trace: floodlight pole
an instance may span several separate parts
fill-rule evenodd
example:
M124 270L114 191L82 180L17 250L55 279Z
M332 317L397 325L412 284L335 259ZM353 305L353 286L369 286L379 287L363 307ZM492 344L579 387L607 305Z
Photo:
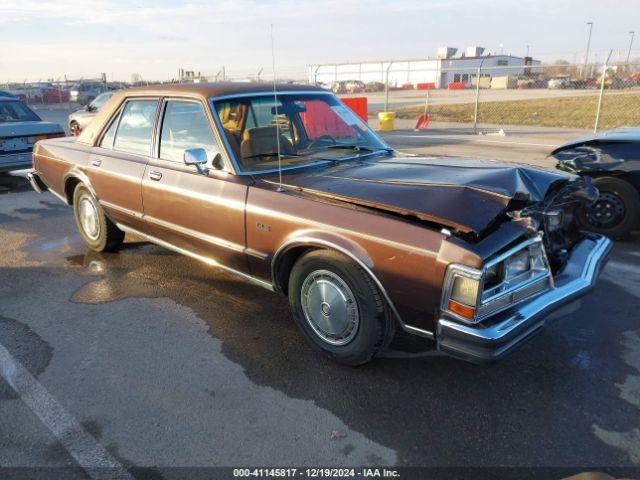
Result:
M585 24L589 25L588 41L587 42L586 52L583 71L583 77L587 78L586 77L586 73L588 61L590 46L592 31L593 26L593 22L588 22Z
M635 31L631 31L629 32L630 36L630 40L628 52L626 60L626 65L628 70L630 60L630 56L634 39Z

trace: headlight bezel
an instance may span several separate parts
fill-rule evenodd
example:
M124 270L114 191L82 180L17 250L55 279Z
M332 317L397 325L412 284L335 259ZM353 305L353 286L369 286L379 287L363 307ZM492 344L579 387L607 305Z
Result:
M488 261L479 269L460 264L450 264L446 271L442 291L441 310L444 315L467 324L476 324L532 296L553 288L553 278L542 240L541 235L536 235L496 256ZM476 302L472 305L461 303L465 308L460 308L455 304L460 302L453 296L455 283L459 277L477 282ZM510 278L505 280L506 263L516 255L527 256L529 263L529 268ZM490 272L499 275L498 284L490 285L494 282L487 282ZM472 315L469 309L473 309Z

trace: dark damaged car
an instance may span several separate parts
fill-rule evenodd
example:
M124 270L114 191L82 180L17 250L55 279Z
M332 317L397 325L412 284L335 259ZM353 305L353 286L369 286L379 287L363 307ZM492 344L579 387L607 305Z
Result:
M73 207L79 232L88 247L98 251L117 250L127 232L235 274L262 287L287 295L295 323L312 346L339 362L356 366L379 356L399 329L424 338L446 354L477 362L498 360L544 327L548 313L592 289L612 245L605 236L578 230L575 213L597 199L597 191L587 179L560 172L469 159L421 157L396 153L330 92L302 85L268 85L225 83L149 87L117 92L78 138L38 142L30 179L36 191L49 191Z
M578 217L579 224L584 228L601 233L615 239L623 238L637 228L640 217L640 127L622 128L577 139L554 150L551 154L557 161L557 168L578 175L591 177L600 194L598 200L589 208L582 210Z

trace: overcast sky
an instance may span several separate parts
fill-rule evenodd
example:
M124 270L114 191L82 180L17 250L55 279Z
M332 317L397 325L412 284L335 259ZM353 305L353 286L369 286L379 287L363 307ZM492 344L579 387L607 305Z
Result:
M144 79L165 79L176 76L179 67L215 74L224 65L230 75L245 75L263 68L271 74L270 26L273 22L278 74L304 72L306 64L326 62L418 58L434 55L438 46L484 46L490 51L524 55L528 44L533 57L544 60L561 59L584 61L588 27L585 22L594 21L592 53L601 57L611 48L615 56L626 57L631 29L638 32L632 55L640 58L640 0L297 0L225 0L221 1L131 0L59 0L50 2L29 0L0 0L0 82L57 78L66 74L70 77L94 77L105 71L110 79L130 80L132 73L140 73Z

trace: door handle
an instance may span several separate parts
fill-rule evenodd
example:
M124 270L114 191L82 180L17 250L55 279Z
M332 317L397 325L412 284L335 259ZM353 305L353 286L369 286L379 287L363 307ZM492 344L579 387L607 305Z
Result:
M162 173L157 171L151 171L149 174L150 179L157 181L159 181L162 177Z
M102 161L103 160L97 159L93 159L91 162L92 165L96 167L99 167L101 165Z

